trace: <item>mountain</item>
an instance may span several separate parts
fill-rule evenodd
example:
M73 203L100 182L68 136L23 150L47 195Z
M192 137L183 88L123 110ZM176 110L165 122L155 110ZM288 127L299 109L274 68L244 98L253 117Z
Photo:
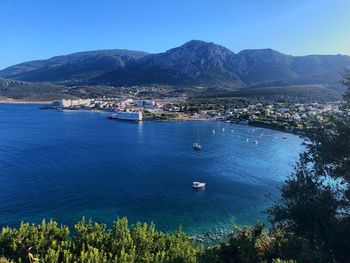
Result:
M293 61L293 57L270 49L260 49L256 50L244 50L240 52L235 56L233 64L234 64L234 69L237 73L241 80L248 84L252 83L275 80L295 78L299 76L289 68Z
M180 85L212 85L217 86L224 85L241 85L242 83L236 75L232 64L235 54L225 47L211 43L193 40L179 47L171 49L163 53L157 54L152 54L144 57L132 63L127 67L118 69L107 73L96 78L95 81L101 82L110 81L114 83L122 85L126 84L131 85L161 83L159 84Z
M12 66L0 71L0 77L18 80L41 82L45 81L49 82L68 81L85 81L112 70L124 67L126 64L136 60L146 55L146 52L125 50L101 50L97 51L92 51L75 53L68 55L55 57L45 60L39 60L27 62Z
M236 54L227 48L213 43L196 40L192 40L183 45L158 54L148 54L144 52L124 50L105 50L75 53L70 55L56 57L46 60L41 60L22 63L0 71L0 77L17 80L44 82L76 83L94 85L110 85L119 86L138 85L161 84L173 86L202 86L214 88L229 88L234 89L253 86L258 87L276 86L276 82L281 86L318 84L337 89L343 67L350 67L350 57L342 55L320 55L298 56L286 55L271 49L257 49L244 50Z

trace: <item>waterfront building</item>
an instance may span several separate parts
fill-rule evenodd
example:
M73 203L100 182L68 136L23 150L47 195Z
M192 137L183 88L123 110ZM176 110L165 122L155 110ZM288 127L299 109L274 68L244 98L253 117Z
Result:
M65 108L75 106L86 106L90 104L92 100L90 99L80 99L76 100L66 99L61 99L59 106Z

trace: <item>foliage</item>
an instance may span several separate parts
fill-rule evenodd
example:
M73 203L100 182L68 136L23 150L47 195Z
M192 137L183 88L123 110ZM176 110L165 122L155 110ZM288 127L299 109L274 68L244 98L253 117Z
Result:
M283 227L308 241L313 248L318 254L318 262L350 262L350 239L348 233L350 233L350 192L349 188L350 178L350 94L350 76L348 72L343 82L348 87L348 91L345 95L340 113L329 116L326 122L318 123L307 131L306 138L306 151L302 154L294 172L281 190L282 194L281 199L268 212L272 223L277 227Z
M3 257L0 257L0 263L13 263L13 261L10 261Z
M0 263L11 263L8 259L18 262L28 262L28 248L32 247L31 252L42 262L58 263L85 262L89 263L96 262L102 263L107 262L123 262L127 263L138 262L186 262L193 263L230 262L241 263L266 262L294 263L293 259L299 262L313 262L317 257L317 251L313 250L306 240L297 236L286 229L280 228L273 229L267 232L262 224L258 223L255 227L236 227L226 240L220 244L209 248L204 248L191 242L189 237L185 234L180 229L174 233L165 233L156 230L153 224L138 223L129 227L127 218L121 218L114 222L112 227L108 229L105 224L98 223L83 219L74 226L74 234L70 234L69 228L51 220L47 223L44 219L39 225L23 223L17 228L4 227L0 235L0 256L5 256Z
M298 103L317 102L321 103L333 101L337 101L341 100L341 93L326 87L322 85L289 85L271 86L272 84L269 86L247 87L242 88L234 91L224 92L213 94L207 93L202 95L202 97L213 98L236 98L243 97L247 99L253 99L263 101L263 100L270 101L285 103Z
M153 224L150 225L138 223L129 228L127 219L123 218L116 221L111 229L107 229L106 225L83 219L75 225L75 233L72 237L67 226L59 226L56 222L51 220L47 224L44 219L40 225L23 223L17 228L4 227L0 235L0 254L17 262L27 262L28 247L32 247L33 254L43 262L128 262L196 262L197 254L202 250L195 246L190 242L189 237L180 230L172 234L164 233L156 230Z
M227 241L217 246L207 249L201 256L201 262L207 262L222 263L226 262L231 263L240 262L244 263L257 262L297 262L292 259L297 259L298 262L315 262L317 252L310 247L307 241L282 228L273 229L269 232L264 231L262 224L258 223L255 227L251 227L235 228L235 230L229 237Z

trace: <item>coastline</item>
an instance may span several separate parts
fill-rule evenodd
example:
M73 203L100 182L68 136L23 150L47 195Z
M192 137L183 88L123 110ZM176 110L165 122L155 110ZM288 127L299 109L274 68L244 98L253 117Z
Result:
M0 104L39 104L37 105L44 104L49 104L53 101L34 101L24 100L20 100L5 98L0 98Z
M231 124L248 125L253 127L257 127L269 129L293 134L297 135L301 135L302 131L290 129L281 129L280 127L256 122L250 122L246 124L241 123L232 121ZM181 116L176 118L166 119L144 119L143 121L167 122L171 122L202 121L212 121L215 119L195 118L187 116ZM44 105L49 105L53 101L36 101L20 100L5 98L0 98L0 104L21 104ZM113 113L113 112L100 109L86 109L78 108L80 109L58 108L52 108L48 107L47 109L51 110L74 111L96 112L103 113Z

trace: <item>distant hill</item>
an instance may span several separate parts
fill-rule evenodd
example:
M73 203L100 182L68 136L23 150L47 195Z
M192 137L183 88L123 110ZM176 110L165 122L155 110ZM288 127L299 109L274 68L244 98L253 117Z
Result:
M146 52L125 50L102 50L98 51L92 51L75 53L68 55L55 57L45 60L39 60L27 62L12 66L0 71L0 76L9 79L39 82L80 81L78 82L85 81L105 73L116 69L125 67L127 63L132 62L146 55Z

